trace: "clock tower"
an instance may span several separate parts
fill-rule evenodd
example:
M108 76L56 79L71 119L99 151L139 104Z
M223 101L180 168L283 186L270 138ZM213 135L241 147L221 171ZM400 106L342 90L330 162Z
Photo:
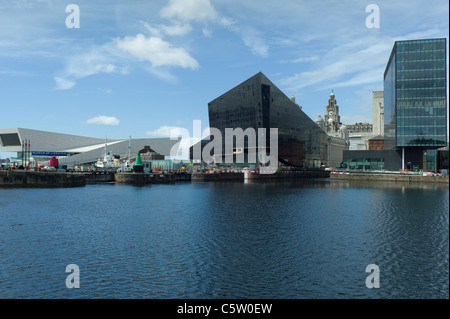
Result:
M328 104L326 107L325 121L326 127L326 131L329 132L337 132L342 124L340 121L339 108L337 104L333 90L332 91Z

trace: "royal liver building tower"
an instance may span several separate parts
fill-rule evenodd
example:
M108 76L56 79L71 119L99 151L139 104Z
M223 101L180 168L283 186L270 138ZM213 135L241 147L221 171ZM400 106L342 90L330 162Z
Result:
M337 104L337 102L335 98L334 92L332 92L329 99L328 104L326 107L325 122L325 131L328 132L335 132L339 131L340 127L342 124L340 121L339 108Z

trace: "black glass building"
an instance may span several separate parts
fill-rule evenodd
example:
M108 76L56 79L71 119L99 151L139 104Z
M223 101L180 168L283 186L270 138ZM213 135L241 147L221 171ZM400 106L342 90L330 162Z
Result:
M446 38L400 41L395 42L393 49L384 74L385 149L397 150L402 153L402 169L411 166L426 170L426 155L427 151L447 146L447 124L446 55Z
M323 165L329 165L330 153L330 139L324 131L302 111L301 107L288 97L269 80L264 74L260 72L230 90L212 101L208 105L210 127L218 129L224 137L226 128L240 128L244 130L248 128L265 128L268 134L271 128L278 128L278 158L281 164L309 168L321 167ZM270 149L269 138L267 135L267 144Z

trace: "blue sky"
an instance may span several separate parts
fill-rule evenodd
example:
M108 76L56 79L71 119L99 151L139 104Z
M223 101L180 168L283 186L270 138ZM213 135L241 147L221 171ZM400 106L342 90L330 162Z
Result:
M121 139L168 136L171 128L181 127L192 131L193 120L201 120L203 128L208 126L207 103L253 75L261 71L288 96L294 95L306 114L314 119L324 112L332 88L335 92L343 123L372 122L371 92L383 89L383 73L395 40L448 37L449 27L449 6L446 0L371 1L227 0L129 0L125 1L49 0L0 0L0 128L20 127L101 138ZM66 6L73 3L80 8L80 28L66 28ZM380 8L380 28L366 28L366 6L373 3Z

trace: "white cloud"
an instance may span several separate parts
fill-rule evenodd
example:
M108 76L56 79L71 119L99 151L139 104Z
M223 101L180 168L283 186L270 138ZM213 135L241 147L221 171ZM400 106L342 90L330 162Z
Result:
M116 71L116 66L115 66L111 64L97 64L99 65L95 65L95 70L99 72L110 73L112 73Z
M341 87L361 85L378 82L383 81L383 75L385 70L384 66L379 68L373 69L362 72L355 75L355 76L348 80L340 82L337 82L328 86L335 88Z
M116 59L114 49L110 44L106 44L102 46L98 46L94 47L86 53L79 54L75 54L68 58L67 66L65 72L66 77L69 77L73 79L79 79L88 76L100 73L112 73L117 72L117 67L111 62Z
M111 125L119 125L120 123L119 119L113 116L109 116L101 115L87 120L86 123L89 124Z
M155 130L148 131L147 130L146 135L154 137L169 137L172 135L177 135L181 136L186 133L186 129L181 127L165 126L163 126Z
M197 61L193 58L182 48L175 48L169 43L157 37L146 37L142 34L138 34L135 36L127 36L122 39L116 39L117 47L121 50L127 52L141 61L149 61L154 67L167 66L178 67L194 69L198 69L199 66Z
M310 62L314 62L319 60L319 56L315 55L316 56L306 57L302 57L290 60L281 60L280 63L294 63L294 64Z
M148 72L165 81L169 83L176 83L178 82L178 78L167 70L163 68L155 68L150 66L147 68L145 68Z
M204 27L206 28L203 28L202 32L204 37L207 38L212 36L212 31L208 28Z
M236 22L232 19L220 15L214 8L209 0L169 0L169 2L160 12L160 17L168 20L174 25L160 25L158 29L153 28L149 30L155 34L163 32L168 35L185 35L193 30L191 23L196 22L203 24L202 32L204 37L212 37L212 30L207 27L207 23L217 24L232 30Z
M160 67L179 67L193 69L198 69L199 65L197 61L189 55L189 53L182 48L175 48L169 43L156 36L146 37L142 34L138 34L135 36L127 36L123 38L119 38L105 44L93 47L85 53L74 54L67 58L65 69L59 72L54 78L58 90L67 90L72 88L76 83L80 79L97 74L109 74L116 73L124 75L129 74L129 70L130 56L139 60L151 63L151 67L147 68L149 72L168 82L176 82L176 77ZM150 25L143 23L146 28L154 33L158 33ZM179 30L172 29L165 31L175 33L182 32L181 25Z
M63 90L71 89L76 83L76 81L85 77L102 73L117 73L126 74L126 68L119 68L113 63L117 58L116 49L113 48L110 43L101 46L97 46L92 48L85 53L71 55L70 57L66 58L66 68L56 76L54 78L58 89Z
M326 82L334 81L334 84L327 83L328 86L333 85L336 87L340 87L353 85L370 83L382 80L379 72L383 71L390 52L392 48L392 39L381 39L374 44L368 39L360 42L347 43L333 49L320 59L322 63L314 69L310 71L304 71L287 78L280 80L281 84L291 89L298 89Z
M183 24L181 24L175 23L177 24L166 26L168 25L160 25L160 28L165 34L173 36L178 35L176 36L184 35L190 32L192 29L191 25L187 23Z
M146 22L144 21L140 21L140 22L147 30L152 36L161 37L162 35L162 31L159 29L152 26Z
M56 83L56 89L59 90L65 90L70 89L76 85L76 82L72 81L62 77L54 77L54 79Z
M169 4L160 11L160 16L164 18L176 20L187 21L195 20L198 21L214 21L218 18L218 14L211 4L209 0L169 0Z
M269 51L269 47L261 36L258 35L253 32L252 33L248 32L244 32L242 35L242 39L243 39L245 45L250 48L251 52L255 55L260 57L267 58L269 54L268 51Z

